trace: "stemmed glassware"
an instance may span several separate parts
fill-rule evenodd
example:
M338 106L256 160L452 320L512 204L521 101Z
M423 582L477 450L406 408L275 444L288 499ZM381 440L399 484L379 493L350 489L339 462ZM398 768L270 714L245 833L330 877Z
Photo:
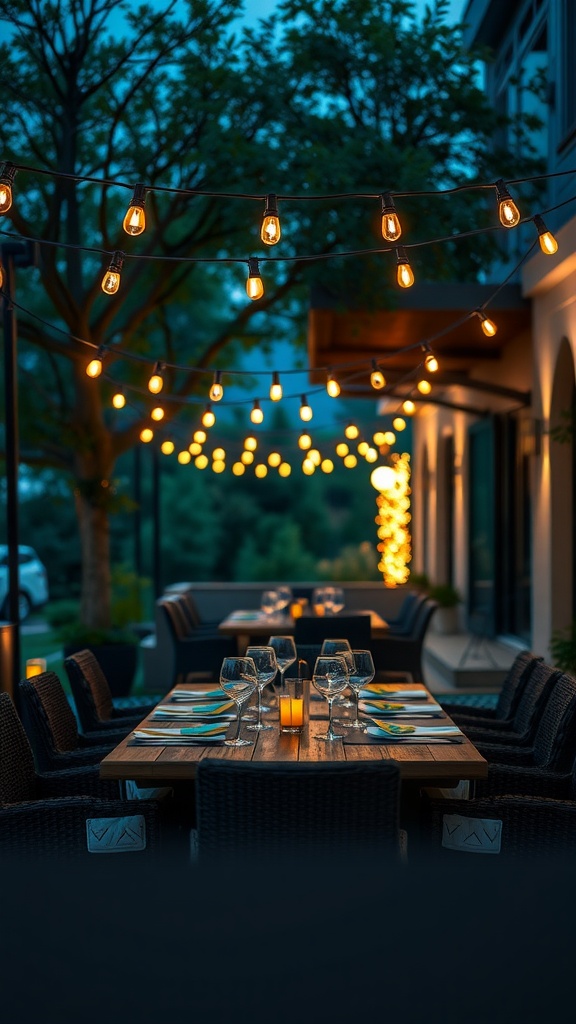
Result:
M329 718L327 734L318 738L326 741L330 741L342 738L342 734L335 733L333 729L332 708L335 697L345 689L348 678L346 664L343 657L339 655L321 656L316 659L312 679L312 683L321 695L326 698L329 708Z
M263 591L261 599L261 608L267 617L272 617L274 612L277 610L277 602L278 596L276 590L269 589Z
M345 597L343 588L339 587L331 587L331 609L333 614L336 614L342 610L345 606Z
M375 672L375 668L370 650L354 650L352 652L354 663L354 668L350 673L348 679L348 684L355 696L355 719L339 720L340 724L347 728L353 728L366 732L366 723L359 719L359 714L358 707L360 691L374 678Z
M282 613L288 607L292 600L292 589L287 585L281 585L276 588L277 599L276 604L276 609Z
M343 638L328 638L323 641L321 649L321 655L333 655L337 654L344 657L349 674L354 670L354 661L351 646L348 640ZM341 707L354 708L354 702L344 698L338 701Z
M281 691L284 687L284 676L286 669L296 661L297 653L295 643L292 636L271 636L269 639L269 646L273 648L275 652L277 665L279 670Z
M268 730L274 728L270 724L262 722L262 711L265 710L262 704L262 691L268 684L272 682L278 670L275 651L271 646L249 646L246 650L246 657L253 660L256 668L257 678L258 704L257 720L247 726L247 730Z
M220 672L220 686L236 703L238 710L236 734L233 738L224 740L225 745L237 747L248 745L253 745L253 741L240 738L241 712L243 706L257 687L258 680L256 667L252 657L225 657Z

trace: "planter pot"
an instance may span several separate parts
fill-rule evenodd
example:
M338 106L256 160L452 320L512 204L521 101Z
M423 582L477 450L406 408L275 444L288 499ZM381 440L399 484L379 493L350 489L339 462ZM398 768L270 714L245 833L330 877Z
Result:
M87 649L93 652L107 680L113 697L127 696L130 692L136 672L138 657L138 646L134 644L111 644L103 645L75 644L71 643L64 646L64 658L82 649Z
M438 634L447 635L459 633L459 611L457 606L453 607L438 607L435 612L432 619L431 625L434 631Z

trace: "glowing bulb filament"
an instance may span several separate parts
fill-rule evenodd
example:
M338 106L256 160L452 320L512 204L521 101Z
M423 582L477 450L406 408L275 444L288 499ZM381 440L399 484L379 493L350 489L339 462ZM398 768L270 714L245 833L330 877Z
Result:
M381 195L382 214L381 229L383 238L391 242L395 242L400 238L402 230L393 200L389 194L385 194Z
M12 185L16 172L16 167L10 162L5 162L0 169L0 214L4 214L11 208L13 199L12 190Z
M313 417L313 411L308 403L305 395L302 395L301 400L301 404L299 413L301 420L305 422L309 422Z
M434 354L430 352L425 358L425 366L427 371L432 372L436 372L439 368L439 364L437 359Z
M212 401L219 401L223 398L224 390L221 381L221 371L216 371L215 373L213 382L210 388L209 396Z
M161 393L164 383L161 370L163 370L158 362L154 368L153 373L148 382L148 390L153 394Z
M274 372L271 386L269 396L272 401L278 401L282 398L283 392L282 386L279 381L279 376L278 372Z
M277 198L275 194L268 194L261 229L261 240L268 245L274 245L280 240L281 232L280 223L278 213Z
M248 263L249 274L246 283L246 289L248 297L253 300L261 298L264 293L264 289L262 280L260 276L259 267L259 261L255 258L249 258Z
M372 370L370 378L370 383L374 389L379 390L385 386L386 382L384 375L379 368L375 360L372 360Z
M261 408L258 400L255 400L253 408L250 414L250 418L253 423L258 424L262 423L264 418L264 414Z
M139 184L135 186L133 197L123 220L123 228L126 233L132 236L140 235L145 229L146 223L144 206L146 193L143 185Z
M508 228L512 228L518 224L520 220L520 214L519 210L506 187L502 178L496 184L498 207L499 217L502 225Z
M102 280L101 285L103 291L107 294L111 295L117 292L120 284L121 276L121 270L123 265L124 257L122 251L116 251L113 256L109 266Z
M533 218L538 231L540 248L545 255L552 255L556 253L558 249L558 244L556 239L552 233L548 231L542 218L538 215Z
M340 386L337 380L330 373L327 380L326 387L327 392L330 397L335 398L339 396L341 392Z
M411 287L414 283L414 274L413 272L405 251L401 246L396 250L397 254L397 282L400 287L407 288Z
M497 327L495 323L484 315L480 313L478 314L481 321L481 327L484 334L488 337L493 337L497 331Z

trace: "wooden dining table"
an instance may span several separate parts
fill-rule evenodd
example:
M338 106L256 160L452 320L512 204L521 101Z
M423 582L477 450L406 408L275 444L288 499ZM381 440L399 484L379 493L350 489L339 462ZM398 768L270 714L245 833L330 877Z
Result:
M296 620L288 613L277 613L270 615L256 609L235 610L222 620L217 628L221 634L238 638L238 652L243 653L248 645L251 637L265 638L274 635L294 635ZM351 612L347 610L346 615L370 616L370 624L372 639L385 637L389 624L376 611L368 609ZM338 619L338 614L326 616L327 621L333 622L337 627Z
M280 732L276 707L265 717L274 728L259 733L246 731L246 725L242 722L241 735L254 741L253 745L236 748L219 744L177 745L138 745L130 733L100 763L101 778L121 780L134 780L141 784L154 786L194 780L198 762L206 757L246 761L374 761L391 758L398 763L402 780L420 781L423 785L455 786L461 780L472 780L486 777L489 765L472 743L465 736L460 743L349 743L341 739L327 743L319 738L327 731L327 703L322 699L310 699L310 719L300 735ZM142 722L142 726L185 725L190 723L169 719L155 720L152 713ZM276 698L270 690L264 690L264 697L267 704L276 705ZM178 690L198 690L198 684L178 685ZM445 713L443 718L431 720L444 725L453 723ZM413 689L416 684L399 684L398 689ZM169 704L172 694L171 690L160 703ZM427 690L427 701L435 700ZM232 735L236 725L235 720L231 726Z

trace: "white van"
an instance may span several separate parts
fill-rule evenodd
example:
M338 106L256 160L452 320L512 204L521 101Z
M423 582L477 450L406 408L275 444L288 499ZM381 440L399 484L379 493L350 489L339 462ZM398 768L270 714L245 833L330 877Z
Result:
M33 548L28 546L19 546L19 613L21 622L27 617L32 610L42 607L48 600L49 595L47 571ZM0 544L0 616L6 619L8 611L8 547Z

